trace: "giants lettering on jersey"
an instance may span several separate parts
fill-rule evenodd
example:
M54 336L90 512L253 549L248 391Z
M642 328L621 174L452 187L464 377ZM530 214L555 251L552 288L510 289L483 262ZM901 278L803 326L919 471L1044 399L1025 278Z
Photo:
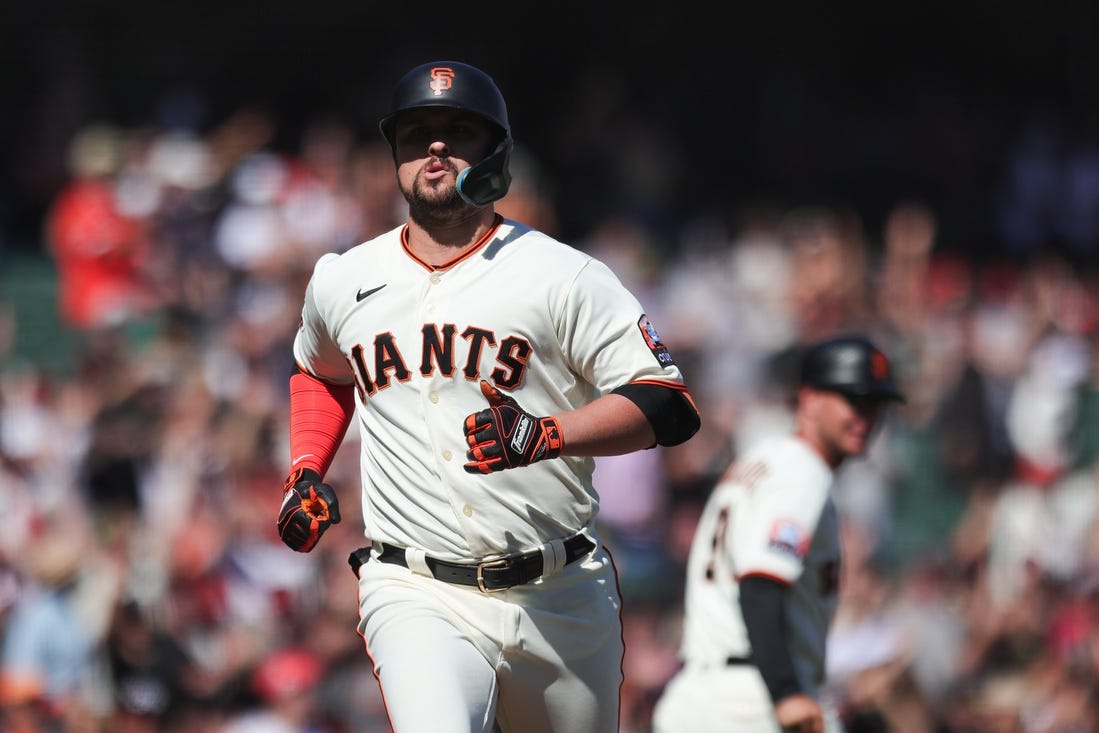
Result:
M452 377L460 362L462 374L469 380L480 379L480 362L485 350L497 348L497 338L492 331L471 326L464 329L460 334L454 324L425 323L421 329L420 360L418 370L424 378L436 371L447 377ZM392 381L405 382L411 378L411 372L392 332L385 332L375 335L371 357L369 347L357 343L351 350L349 359L356 377L357 386L361 400L389 386ZM520 384L533 349L526 339L512 335L500 339L495 359L498 366L491 371L491 379L499 388L512 389ZM465 350L458 354L459 335Z
M768 475L769 471L766 463L762 461L753 461L745 465L739 462L733 465L731 469L731 479L742 485L750 491L753 491L761 480Z

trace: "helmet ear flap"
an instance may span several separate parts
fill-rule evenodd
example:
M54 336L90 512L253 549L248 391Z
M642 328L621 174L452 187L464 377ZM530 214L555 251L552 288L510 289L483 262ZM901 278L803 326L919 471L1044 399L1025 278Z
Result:
M462 171L457 180L457 190L464 201L475 206L484 206L503 197L510 187L511 177L509 170L509 163L513 145L511 137L507 136L500 142L489 156L475 165Z

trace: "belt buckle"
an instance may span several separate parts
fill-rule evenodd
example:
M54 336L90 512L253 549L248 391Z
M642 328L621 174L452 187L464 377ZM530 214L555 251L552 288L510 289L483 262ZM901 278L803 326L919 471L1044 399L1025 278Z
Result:
M483 573L484 569L489 568L507 567L511 561L507 557L495 560L478 563L476 577L478 589L483 593L494 593L506 590L511 586L499 588L490 589L485 586Z

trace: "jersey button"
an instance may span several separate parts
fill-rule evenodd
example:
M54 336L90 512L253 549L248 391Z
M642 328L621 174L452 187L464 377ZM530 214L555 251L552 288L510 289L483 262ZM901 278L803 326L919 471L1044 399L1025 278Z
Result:
M471 517L473 514L473 508L467 504L462 508L463 514L467 517Z
M444 459L444 460L449 461L452 459L453 455L451 451L449 450L445 450L442 455Z
M439 397L438 393L434 392L433 392L429 394L429 400L433 403L438 403L439 399Z
M430 282L433 284L439 284L441 280L440 274L434 273L430 277Z

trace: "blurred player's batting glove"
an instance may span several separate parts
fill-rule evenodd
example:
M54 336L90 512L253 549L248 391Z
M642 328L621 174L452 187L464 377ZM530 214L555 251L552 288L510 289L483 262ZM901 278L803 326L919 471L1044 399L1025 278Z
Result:
M337 497L332 487L322 481L320 475L310 469L299 468L286 479L284 498L281 507L277 524L280 537L287 546L298 552L310 552L329 526L340 522L340 513Z
M561 451L563 443L558 423L553 417L535 417L527 412L511 397L503 394L484 379L479 386L491 407L468 416L463 425L469 449L466 454L469 462L464 465L465 471L472 473L488 473L528 465L538 461L557 457Z

